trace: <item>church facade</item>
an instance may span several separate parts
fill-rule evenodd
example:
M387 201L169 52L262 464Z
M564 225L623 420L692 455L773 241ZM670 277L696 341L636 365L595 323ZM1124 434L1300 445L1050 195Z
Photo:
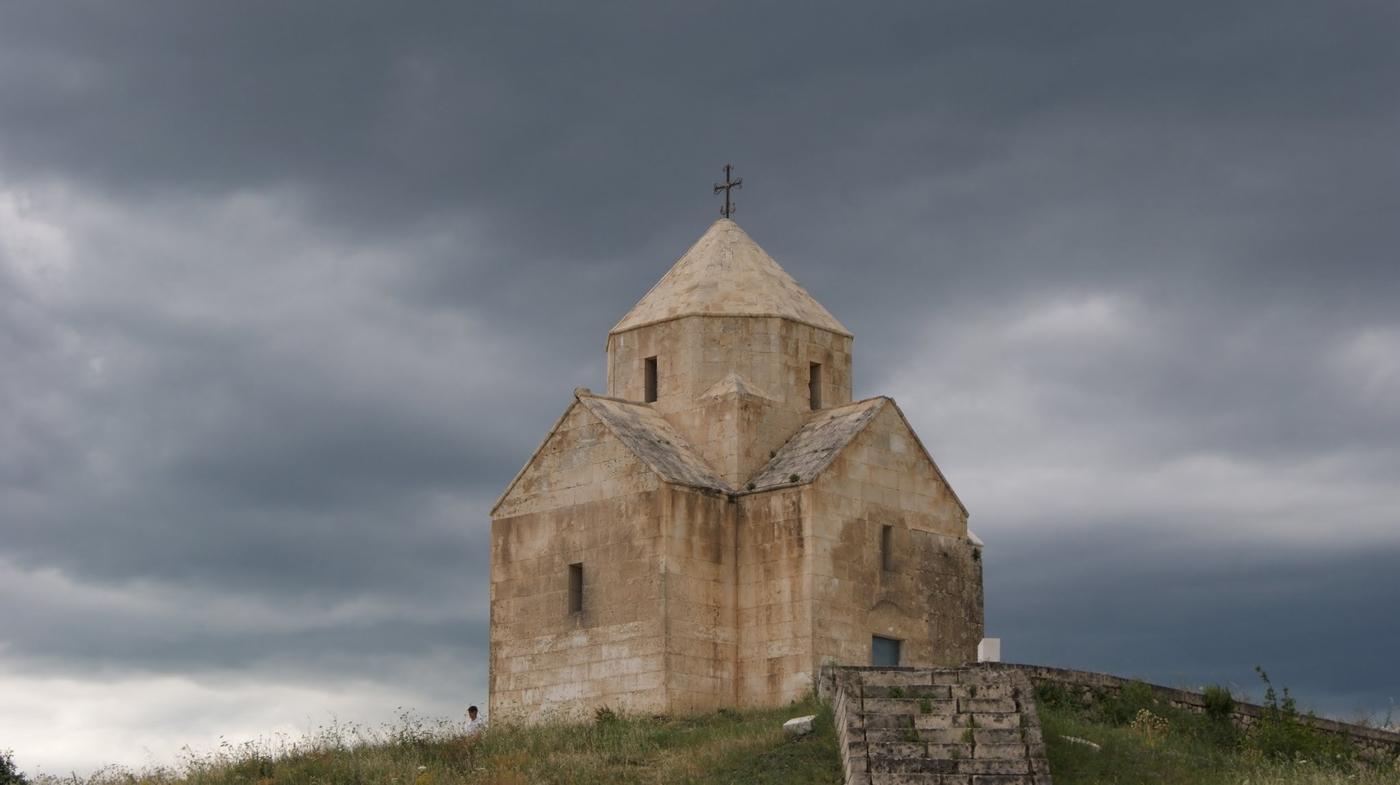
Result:
M810 691L821 664L957 665L974 660L983 631L981 544L967 530L967 512L895 402L885 396L852 401L852 334L730 219L718 220L607 335L607 395L577 389L573 400L492 510L490 657L490 712L497 721L581 716L601 706L635 713L687 713L719 708L781 705Z

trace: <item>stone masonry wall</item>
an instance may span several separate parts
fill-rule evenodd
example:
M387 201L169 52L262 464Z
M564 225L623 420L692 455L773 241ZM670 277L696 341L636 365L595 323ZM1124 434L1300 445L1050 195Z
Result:
M735 669L738 636L735 617L737 559L733 507L727 498L674 487L666 492L666 515L663 534L665 642L667 712L682 713L702 712L735 705L737 684Z
M644 401L644 358L655 356L658 361L658 399L655 405L684 431L683 419L670 416L695 407L703 393L734 372L782 406L803 413L809 411L809 364L822 363L822 407L828 408L850 402L852 389L851 366L852 338L777 317L719 316L690 316L652 325L611 336L608 345L608 395L628 400ZM703 434L686 434L696 445L704 441Z
M663 586L660 567L663 483L581 406L573 406L492 523L490 710L493 720L544 719L551 713L577 717L605 704L624 711L647 712L665 711L665 631L662 612ZM581 613L568 612L568 564L584 563L584 607Z
M808 503L806 486L738 497L737 501L738 567L737 600L739 706L744 707L782 705L811 690L815 672L812 650L812 605L809 600L810 583L808 567L809 551L804 511Z
M818 693L832 704L842 758L845 785L1050 785L1051 781L1033 689L1025 675L1015 671L974 668L927 669L915 668L861 668L828 666L822 669Z
M891 404L886 406L814 484L812 563L814 602L821 610L814 621L814 651L819 663L869 664L872 633L901 640L901 665L950 666L976 660L976 646L983 634L982 567L978 550L967 539L966 516L946 485L923 456L907 426ZM881 530L892 525L892 562L886 570L881 557Z
M806 421L811 412L798 409L748 389L739 389L740 381L731 377L729 385L723 380L698 399L692 407L669 415L679 430L688 434L696 450L734 490L739 490L765 466L776 452Z

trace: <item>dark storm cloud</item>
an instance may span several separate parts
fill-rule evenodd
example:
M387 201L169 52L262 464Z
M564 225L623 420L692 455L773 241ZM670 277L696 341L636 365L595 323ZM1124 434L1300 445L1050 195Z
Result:
M1400 77L1400 12L1390 3L958 3L545 7L31 2L0 10L0 575L11 603L0 653L25 674L260 674L342 695L349 679L434 707L440 680L479 679L485 636L488 507L580 385L603 388L603 335L715 215L707 183L726 159L740 166L739 221L856 334L856 394L895 393L972 510L974 528L988 540L989 621L1014 653L1170 680L1246 680L1256 659L1331 708L1374 707L1395 687L1372 652L1395 648L1395 624L1356 615L1366 596L1392 603L1400 468L1400 222L1400 113L1392 96ZM1368 651L1337 678L1338 652ZM172 713L202 700L179 692Z
M1312 206L1344 210L1349 190L1386 181L1374 158L1352 155L1355 143L1384 144L1377 120L1393 119L1394 108L1383 100L1393 82L1395 10L1382 4L1100 4L1042 6L984 3L910 4L875 10L844 4L792 8L747 4L666 8L643 3L595 9L445 7L400 9L391 18L374 4L198 7L173 2L71 8L34 3L10 12L4 35L10 66L0 102L8 121L3 159L12 166L62 170L113 185L207 190L286 183L311 189L336 207L359 206L381 225L467 206L507 225L518 261L564 251L605 257L634 242L632 232L585 232L621 213L642 227L694 202L692 181L723 152L762 166L765 209L806 226L813 210L860 207L870 194L929 177L955 182L1004 162L1038 138L1069 136L1055 152L1069 167L1013 173L1015 183L1073 200L1107 190L1145 209L1172 208L1203 190L1247 189L1254 169L1290 161L1287 170L1309 175ZM1286 202L1310 198L1263 184L1262 196ZM940 194L926 191L904 201L915 212ZM964 209L980 211L976 193L963 193ZM983 191L1000 206L1015 194Z
M1383 712L1400 694L1400 681L1388 666L1400 644L1400 628L1388 618L1388 609L1400 606L1400 581L1395 580L1400 546L1354 551L1326 549L1324 556L1276 550L1264 541L1245 548L1221 548L1209 542L1185 544L1164 531L1147 535L1105 527L1095 532L1030 536L988 552L986 569L1005 576L991 585L988 600L988 628L1010 630L1003 651L1009 660L1101 670L1196 688L1216 682L1259 697L1263 690L1252 669L1262 665L1277 684L1288 685L1303 704L1348 718L1366 710ZM1061 556L1048 566L1040 555L1049 550Z

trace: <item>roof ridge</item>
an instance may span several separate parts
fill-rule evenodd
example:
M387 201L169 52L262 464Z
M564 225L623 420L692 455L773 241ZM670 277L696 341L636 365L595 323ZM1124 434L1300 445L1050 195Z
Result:
M647 403L639 401L630 400L618 397L594 393L588 388L580 387L574 389L574 395L576 399L589 398L617 402L617 403L630 404L651 408Z

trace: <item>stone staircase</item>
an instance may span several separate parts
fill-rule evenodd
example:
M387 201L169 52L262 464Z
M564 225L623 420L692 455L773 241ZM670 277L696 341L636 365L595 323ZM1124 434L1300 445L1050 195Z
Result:
M975 666L948 669L829 667L823 669L820 685L822 695L831 702L841 746L846 785L1050 785L1051 780L1032 685L1023 673Z

